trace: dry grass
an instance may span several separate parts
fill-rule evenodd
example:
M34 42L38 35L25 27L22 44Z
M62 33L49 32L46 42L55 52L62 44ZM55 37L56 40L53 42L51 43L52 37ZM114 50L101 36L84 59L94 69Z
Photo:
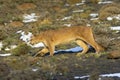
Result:
M92 3L96 4L101 0L86 0L87 3Z
M0 40L2 40L6 38L8 36L7 33L6 28L5 30L3 25L1 28L0 26Z
M0 0L0 30L0 41L2 41L3 42L5 47L9 47L12 43L19 46L10 52L14 54L12 56L6 57L5 58L1 57L0 61L6 63L12 68L10 73L8 77L6 74L7 79L5 80L18 80L22 79L33 80L67 80L69 79L74 80L73 77L77 75L85 75L90 73L92 79L98 75L94 74L94 72L96 73L96 71L92 71L93 75L90 71L95 67L101 72L105 73L106 71L113 70L113 72L118 71L117 69L118 69L119 65L116 65L119 63L119 59L118 61L108 60L104 57L99 56L101 55L90 54L92 53L85 54L85 56L80 57L76 57L76 53L72 54L71 53L61 54L56 54L55 56L51 57L47 56L41 57L33 57L32 54L35 54L41 48L32 49L28 46L20 41L20 34L16 34L17 30L22 30L26 32L31 32L34 34L38 34L42 31L48 30L51 29L55 29L62 28L63 24L67 24L69 23L75 25L85 25L89 22L92 27L94 24L94 32L96 41L107 49L105 52L99 54L105 54L108 52L106 51L118 49L120 48L119 42L120 44L120 39L116 38L120 35L115 33L107 28L112 25L111 24L108 20L107 24L105 21L101 21L99 20L95 22L95 24L90 22L90 18L89 14L95 12L95 13L99 10L100 6L98 5L90 4L93 3L98 3L96 2L100 0L85 0L91 3L86 3L83 5L76 6L75 4L79 1L82 1L80 0ZM15 24L11 26L10 23L15 21L19 21L22 22L22 15L24 14L28 14L33 13L33 12L40 15L37 16L40 16L38 22L27 23L23 23L22 27L12 27L17 25ZM109 15L110 16L114 14L118 14L119 10L118 9L119 4L116 5L110 4L105 7L101 8L101 14L103 14L102 19L103 19ZM24 4L25 3L31 3L35 4L35 8L29 8L29 7L25 10L19 10L17 7L22 4ZM60 49L65 49L70 48L76 46L76 44L72 43L71 44L58 46L57 50ZM84 10L83 12L73 13L74 10ZM66 20L61 20L65 17L67 17L70 16L73 18ZM71 5L67 6L63 6L69 2ZM36 71L31 71L34 69L39 69ZM111 11L107 9L116 9ZM110 67L111 67L109 70L108 66L111 65ZM110 40L114 38L116 40ZM31 52L31 55L27 53ZM99 26L100 27L95 27L95 26ZM1 51L0 51L1 54L3 52ZM14 56L14 55L18 55L19 56ZM118 66L117 68L114 67ZM108 27L105 26L107 25ZM113 36L116 35L118 36ZM112 64L110 63L113 62ZM116 63L115 65L113 64Z
M114 4L109 4L102 7L99 12L99 19L104 20L106 20L107 17L117 15L115 14L120 14L120 8L119 4L118 4L112 3Z
M96 41L105 48L107 49L107 47L108 49L111 43L111 36L113 35L111 30L107 27L102 27L101 25L101 28L95 27L93 28L95 36Z
M83 0L67 0L67 3L73 5L71 4L75 4L81 2Z

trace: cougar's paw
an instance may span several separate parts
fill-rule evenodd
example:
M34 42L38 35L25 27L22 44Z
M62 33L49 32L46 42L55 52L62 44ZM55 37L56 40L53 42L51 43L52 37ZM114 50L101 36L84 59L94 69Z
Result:
M78 52L76 56L79 57L83 56L85 54L79 53Z
M33 56L35 57L40 56L40 57L44 56L44 53L37 53Z

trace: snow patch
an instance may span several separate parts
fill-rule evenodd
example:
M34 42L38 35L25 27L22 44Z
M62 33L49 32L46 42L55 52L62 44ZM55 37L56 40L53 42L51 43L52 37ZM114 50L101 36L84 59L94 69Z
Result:
M12 49L14 49L18 46L16 45L11 45L10 48Z
M91 24L87 23L86 26L91 26Z
M90 16L94 18L97 17L98 17L98 13L91 13Z
M23 22L26 23L33 22L38 21L36 20L40 17L35 15L37 14L33 13L30 13L32 14L27 14L23 15L23 19L24 17Z
M74 4L77 6L82 5L85 3L83 2L79 3Z
M32 36L33 36L31 32L25 33L26 32L21 30L16 32L21 34L21 35L20 39L27 43L28 42L29 42Z
M33 45L29 44L27 44L34 48L42 47L46 46L41 42Z
M82 77L78 76L75 76L74 79L83 79L88 77L90 76L80 76Z
M109 21L112 21L113 19L120 20L120 14L117 15L113 16L111 16L107 17L108 22Z
M33 45L30 44L31 37L34 35L30 32L26 33L24 33L26 32L21 30L16 32L22 35L21 36L20 39L25 42L30 46L34 48L40 47L44 47L44 44L41 42L37 44Z
M0 56L5 57L6 56L10 56L11 54L12 53L8 53L4 54L0 54Z
M101 1L97 3L100 4L109 4L114 2L112 1L103 1L105 2Z
M64 24L64 26L70 27L72 24Z
M8 51L16 48L18 46L16 45L11 45L10 47L6 47L5 50L6 51Z
M111 30L120 30L120 26L116 26L114 27L110 27Z
M98 20L100 18L92 18L89 20Z
M69 17L65 17L62 19L60 20L68 20L72 18L71 16L67 16Z
M84 12L84 10L77 10L73 11L73 13L77 13Z
M11 49L7 47L6 46L5 51L9 51Z
M109 21L112 21L114 19L111 17L107 17L108 22Z
M120 79L120 73L113 73L111 74L103 74L99 76L101 77L119 77ZM80 79L89 78L86 80L89 80L90 75L86 75L88 76L75 76L74 79ZM99 77L99 79L100 79L100 78Z
M6 51L8 51L17 47L17 45L11 45L10 47L6 47L5 50ZM0 43L0 51L1 51L3 47L3 43L1 41Z
M120 14L117 15L113 17L116 18L114 19L120 20Z
M79 3L74 4L77 6L83 5L85 2L85 0L83 0Z
M84 5L85 1L86 0L82 0L81 2L74 4L77 6ZM70 6L70 4L66 3L65 6Z
M31 70L35 72L39 69L34 69L36 68L33 69Z
M106 77L119 77L120 79L120 73L114 73L110 74L105 74L99 76Z

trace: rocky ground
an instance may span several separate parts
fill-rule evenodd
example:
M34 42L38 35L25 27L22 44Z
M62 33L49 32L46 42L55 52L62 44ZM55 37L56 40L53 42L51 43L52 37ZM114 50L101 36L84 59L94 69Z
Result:
M113 2L106 3L98 2L101 0L86 0L84 3L84 0L29 0L0 0L0 54L12 53L11 54L13 55L7 56L0 56L0 80L89 80L103 80L119 80L120 78L116 76L112 77L102 77L101 75L103 74L120 73L120 64L119 66L120 58L120 31L118 30L110 30L110 27L115 26L120 26L120 5L119 7L120 1L118 0L113 0ZM100 53L100 55L98 55L90 51L86 54L79 57L75 55L78 53L68 53L70 52L64 53L62 52L51 57L47 55L43 57L34 57L33 54L34 54L41 48L32 48L25 43L25 42L19 39L21 35L16 33L16 32L21 30L25 32L26 35L28 32L32 32L33 34L37 34L41 31L44 31L50 29L56 29L64 27L62 26L68 27L75 26L73 25L77 25L92 26L96 41L104 47L105 47L105 51ZM57 50L61 49L65 49L77 46L76 44L72 43L70 44L57 46L56 49Z

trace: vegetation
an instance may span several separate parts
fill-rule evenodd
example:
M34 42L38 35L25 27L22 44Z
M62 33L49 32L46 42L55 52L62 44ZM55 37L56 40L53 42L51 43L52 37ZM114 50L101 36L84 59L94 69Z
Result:
M99 74L115 72L120 72L119 66L120 59L116 60L111 60L107 59L107 55L108 55L110 51L119 50L120 50L120 36L119 31L111 31L110 28L112 26L120 26L120 20L119 20L115 18L110 21L107 20L108 17L112 17L117 15L120 14L120 5L119 7L120 1L118 0L113 0L114 3L110 4L98 4L99 0L88 0L83 4L77 4L75 3L82 2L82 0L0 0L0 42L3 42L3 47L1 52L0 50L0 54L8 53L12 53L12 56L4 57L0 57L0 76L1 80L55 80L74 80L75 75L81 76L86 75L90 75L90 80L96 80L96 76L98 78ZM105 52L101 52L99 55L94 54L91 50L86 54L77 58L76 53L66 53L56 54L55 56L51 57L47 56L43 57L34 57L32 56L42 48L33 48L33 49L20 39L21 35L16 33L17 31L22 30L26 32L31 32L34 34L38 34L42 31L45 31L51 29L55 29L67 27L71 27L69 25L73 26L78 25L82 25L86 26L87 25L92 27L96 41L100 44L106 49ZM26 22L28 23L23 22L24 18L23 15L27 15L35 12L35 16L37 16L36 21L30 22ZM77 46L76 44L72 43L69 44L56 46L56 50L62 49L66 49ZM6 48L11 46L12 45L16 45L18 46L14 49L7 51L5 51ZM98 15L94 17L89 15L92 13L98 13ZM113 80L113 78L110 78L110 80ZM92 20L90 20L94 18L96 19Z
M18 48L13 49L11 52L12 54L18 56L29 53L29 52L31 48L31 47L26 44L21 44L16 47Z
M120 6L115 3L111 3L113 4L109 4L102 7L99 12L99 18L102 20L106 20L107 18L108 17L116 15L120 13Z

